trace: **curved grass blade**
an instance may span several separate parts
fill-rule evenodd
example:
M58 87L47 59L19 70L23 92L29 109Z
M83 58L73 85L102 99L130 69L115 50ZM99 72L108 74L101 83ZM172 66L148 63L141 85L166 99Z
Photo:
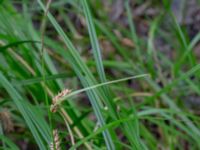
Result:
M4 51L9 48L11 47L15 47L21 45L21 44L30 43L40 43L40 41L24 40L26 41L18 41L10 43L4 46L0 46L0 52Z
M58 104L65 100L66 99L70 97L81 93L89 90L103 86L110 84L112 84L125 81L127 80L140 78L144 77L148 77L150 75L148 74L141 74L143 75L138 75L124 78L116 80L110 81L103 83L102 83L95 85L85 88L78 90L75 91L67 95L61 99L60 98L59 103L56 104Z

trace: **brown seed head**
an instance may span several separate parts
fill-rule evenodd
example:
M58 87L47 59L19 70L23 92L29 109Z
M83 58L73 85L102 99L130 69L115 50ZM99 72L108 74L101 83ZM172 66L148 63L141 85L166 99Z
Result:
M53 131L53 141L54 142L50 143L50 150L61 150L60 145L60 141L58 131L59 130L55 129Z
M53 98L51 108L50 107L51 112L56 112L58 107L57 104L58 101L62 98L67 95L72 91L68 89L65 89L59 93Z
M11 118L10 112L6 109L5 109L1 112L0 113L0 121L2 122L3 128L5 132L10 132L14 130L14 126Z

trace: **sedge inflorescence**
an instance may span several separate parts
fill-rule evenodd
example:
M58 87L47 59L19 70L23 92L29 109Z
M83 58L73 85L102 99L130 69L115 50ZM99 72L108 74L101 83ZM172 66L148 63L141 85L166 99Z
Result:
M59 100L70 93L71 93L71 90L67 89L65 89L59 93L54 97L53 96L51 108L51 112L56 112L57 110L57 106L58 108L57 104Z
M53 141L54 142L50 143L50 150L61 150L60 145L60 140L59 136L58 131L56 128L54 131L53 129Z

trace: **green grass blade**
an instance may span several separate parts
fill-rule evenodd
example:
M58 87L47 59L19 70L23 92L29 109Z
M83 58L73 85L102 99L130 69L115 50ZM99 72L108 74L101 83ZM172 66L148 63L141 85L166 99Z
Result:
M184 51L183 55L182 55L176 64L177 68L181 68L180 67L184 62L188 55L190 55L190 53L193 49L195 45L199 42L200 38L200 33L198 33L190 43L187 47L186 51Z
M10 149L15 150L21 150L16 146L18 145L16 145L8 138L2 135L0 135L0 140L6 144L6 145L10 147ZM4 148L5 148L5 147L4 146Z
M127 0L125 4L125 6L127 14L129 26L131 31L131 35L132 39L135 44L136 52L136 54L140 61L142 59L140 58L141 56L139 41L135 28L135 25L134 24L132 15L130 5L130 0Z
M21 44L30 43L41 43L39 41L35 41L28 40L24 41L19 41L13 42L3 46L0 46L0 52L4 51L9 48L11 47L15 47L21 45Z
M95 29L92 18L91 14L89 10L89 8L86 0L82 0L81 2L82 2L84 13L86 17L88 30L89 30L90 39L92 47L93 54L96 62L98 74L99 74L101 81L102 82L106 82L106 78L103 65L101 56L101 52L97 37Z
M122 82L127 80L140 78L147 77L150 75L148 74L141 74L143 75L138 75L124 78L116 80L110 81L104 83L96 84L98 85L89 86L89 87L78 90L75 91L67 95L61 99L60 99L59 103L60 103L64 100L70 97L81 93L89 90L103 86L110 84L112 84Z

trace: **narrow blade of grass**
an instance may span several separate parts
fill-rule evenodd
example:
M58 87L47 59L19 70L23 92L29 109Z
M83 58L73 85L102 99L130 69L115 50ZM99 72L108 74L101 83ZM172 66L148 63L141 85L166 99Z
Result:
M64 100L70 97L81 93L89 90L103 86L110 84L112 84L122 82L127 80L140 78L147 77L150 75L148 74L141 74L143 75L138 75L124 78L116 80L110 81L103 83L102 83L95 85L85 88L78 90L75 91L69 94L61 99L60 100L58 104L62 102Z
M106 78L103 65L101 56L101 52L97 37L95 29L92 18L91 13L90 13L88 5L86 0L82 0L81 2L82 2L84 13L86 17L88 30L89 30L90 39L92 47L92 49L95 60L97 66L97 70L101 80L101 82L106 82Z

